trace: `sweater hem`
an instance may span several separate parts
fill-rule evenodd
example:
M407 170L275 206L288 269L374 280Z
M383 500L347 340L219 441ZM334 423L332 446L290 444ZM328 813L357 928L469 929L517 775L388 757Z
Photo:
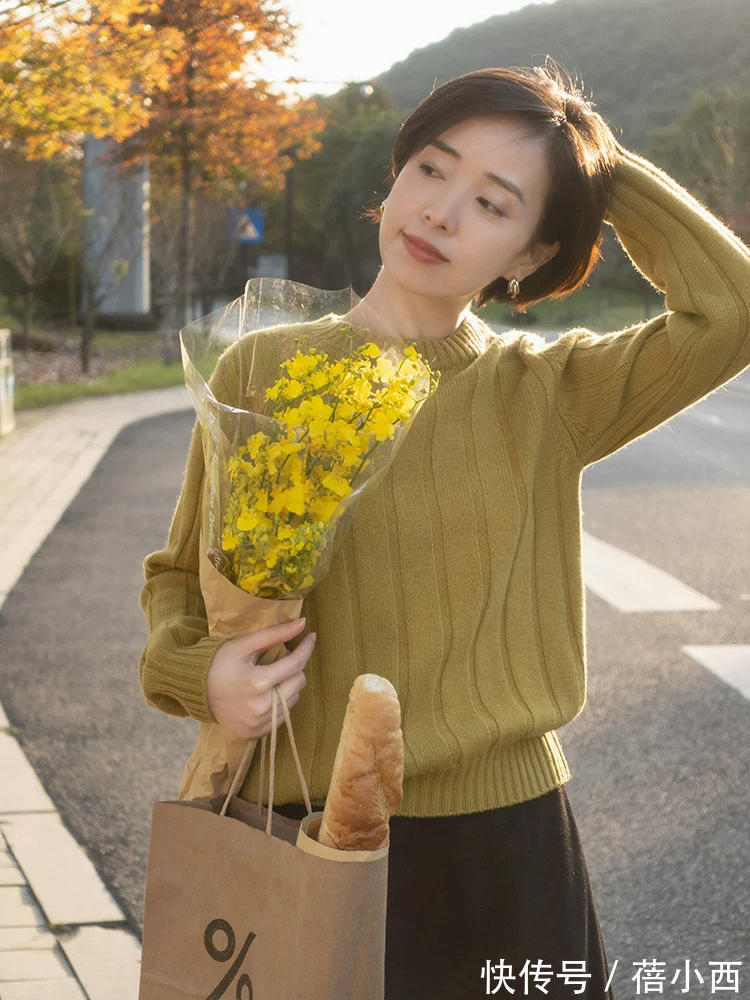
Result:
M556 732L551 731L540 736L520 741L509 746L495 746L483 757L466 761L463 765L441 774L428 773L405 780L401 805L395 815L409 817L447 816L484 811L520 803L541 796L570 780L571 774Z

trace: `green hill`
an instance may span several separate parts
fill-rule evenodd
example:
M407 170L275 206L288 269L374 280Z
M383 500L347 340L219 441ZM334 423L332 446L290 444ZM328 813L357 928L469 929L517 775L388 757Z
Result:
M641 148L649 129L671 123L690 102L693 93L736 82L750 89L750 0L585 0L559 0L551 4L534 4L512 13L495 16L475 25L453 31L446 39L417 50L376 79L391 93L400 111L412 108L437 85L471 70L485 67L540 64L547 53L584 81L585 92L593 95L598 110L622 136L624 143Z

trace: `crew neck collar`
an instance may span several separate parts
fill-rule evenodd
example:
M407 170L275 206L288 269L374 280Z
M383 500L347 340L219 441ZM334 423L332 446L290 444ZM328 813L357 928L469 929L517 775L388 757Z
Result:
M489 329L479 317L469 311L455 332L441 339L418 339L412 340L404 339L404 345L412 344L423 358L433 367L442 371L453 368L464 367L480 357L486 349ZM354 327L337 314L330 313L322 318L322 322L340 326Z

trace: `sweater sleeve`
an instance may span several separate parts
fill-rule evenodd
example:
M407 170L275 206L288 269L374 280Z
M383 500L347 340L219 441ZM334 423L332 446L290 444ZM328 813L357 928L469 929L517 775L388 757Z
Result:
M667 312L648 322L619 332L601 336L576 330L560 340L568 342L558 385L558 410L584 466L603 458L678 413L739 373L750 364L750 253L745 245L675 181L646 160L620 147L608 220L636 268L656 287L666 293Z
M193 717L202 722L214 721L207 703L206 678L214 653L224 640L209 637L205 607L200 589L198 563L204 472L204 463L200 427L197 420L193 428L182 487L172 519L165 547L148 555L144 562L145 583L139 601L146 615L147 641L140 660L140 683L148 703L170 714ZM211 387L218 400L230 402L227 386L225 355L211 379Z

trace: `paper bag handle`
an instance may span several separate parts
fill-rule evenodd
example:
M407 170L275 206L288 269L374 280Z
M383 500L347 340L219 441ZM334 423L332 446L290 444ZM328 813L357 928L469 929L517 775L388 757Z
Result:
M296 768L308 814L313 812L308 787L302 769L294 737L292 724L286 697L277 685L273 688L272 709L272 725L271 734L269 792L267 815L266 834L271 835L273 802L275 779L275 766L277 735L277 697L281 702ZM245 751L219 814L225 815L231 799L245 778L257 741L251 741ZM258 810L262 811L262 804L264 788L264 771L267 738L264 734L261 741L261 755L259 777Z

